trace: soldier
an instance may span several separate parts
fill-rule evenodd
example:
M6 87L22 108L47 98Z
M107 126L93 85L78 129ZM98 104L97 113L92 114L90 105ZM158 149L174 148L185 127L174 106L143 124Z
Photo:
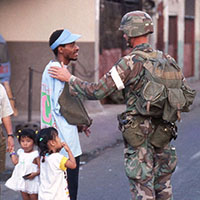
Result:
M13 114L13 111L6 93L6 91L2 84L0 84L0 173L2 173L5 169L6 143L6 139L4 135L3 136L2 126L1 128L2 122L4 126L8 135L8 140L7 138L8 144L8 151L11 152L14 148L14 138L10 116L11 115Z
M168 55L164 55L162 52L152 49L148 42L148 35L153 33L153 25L151 17L147 13L140 11L134 11L128 13L123 16L119 29L123 31L128 46L133 48L131 53L123 57L113 66L111 70L100 79L98 83L88 83L70 74L68 70L64 68L51 67L49 71L52 77L68 82L70 86L70 91L72 95L83 95L91 100L102 99L109 95L114 91L124 89L124 96L127 108L125 112L118 116L119 122L119 126L123 136L125 145L124 154L125 162L125 171L130 183L130 188L133 200L169 200L173 199L172 195L171 176L175 169L177 161L175 149L170 143L171 139L176 137L176 128L175 121L180 118L180 111L188 111L188 107L193 101L195 95L194 91L185 86L183 75L180 69L173 58Z

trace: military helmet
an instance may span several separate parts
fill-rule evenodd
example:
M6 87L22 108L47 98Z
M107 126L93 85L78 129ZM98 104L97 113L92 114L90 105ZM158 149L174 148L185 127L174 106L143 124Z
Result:
M153 33L153 24L152 19L149 14L145 13L147 12L139 11L133 11L127 13L123 16L121 21L119 30L121 30L129 37L136 37L151 33Z

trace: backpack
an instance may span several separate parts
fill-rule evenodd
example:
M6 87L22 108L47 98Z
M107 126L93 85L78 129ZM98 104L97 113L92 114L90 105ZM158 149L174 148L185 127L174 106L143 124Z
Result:
M168 122L174 122L181 119L181 112L189 112L189 107L193 102L197 91L191 89L190 87L186 85L181 69L177 64L173 58L168 55L164 55L161 51L155 51L148 53L139 50L132 52L135 54L143 58L145 61L143 65L145 69L144 82L143 86L138 95L136 103L136 109L141 115L145 115L160 118Z

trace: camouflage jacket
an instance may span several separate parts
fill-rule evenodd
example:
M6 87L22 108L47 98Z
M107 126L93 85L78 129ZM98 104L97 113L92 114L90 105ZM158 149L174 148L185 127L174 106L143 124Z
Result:
M98 83L89 83L78 78L74 76L71 76L69 84L70 86L70 93L73 95L81 95L85 96L88 100L99 100L104 98L112 93L118 89L124 89L125 103L126 101L127 111L131 111L135 110L135 103L137 99L137 94L143 85L143 81L142 77L144 76L145 70L143 66L144 60L139 56L134 54L134 51L139 50L143 51L148 53L154 50L147 43L136 46L131 53L126 56L122 57L112 68L112 69L101 78ZM121 79L123 86L118 88L112 76L112 71L117 71Z

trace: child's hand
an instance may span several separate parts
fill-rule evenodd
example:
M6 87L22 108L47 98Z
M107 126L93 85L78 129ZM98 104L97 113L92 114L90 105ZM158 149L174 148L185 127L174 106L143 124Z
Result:
M75 169L77 165L76 166L76 161L69 147L66 143L62 142L63 149L64 148L67 152L69 157L66 162L65 165L66 168Z
M9 153L15 152L14 151L14 146L9 149Z
M16 165L18 162L18 157L16 153L15 152L14 147L13 147L9 149L10 157L13 164Z
M29 175L24 177L23 178L27 180L28 179L32 179L36 176L39 175L38 172L33 172Z
M62 145L64 149L68 152L70 151L69 146L64 142L62 142Z

